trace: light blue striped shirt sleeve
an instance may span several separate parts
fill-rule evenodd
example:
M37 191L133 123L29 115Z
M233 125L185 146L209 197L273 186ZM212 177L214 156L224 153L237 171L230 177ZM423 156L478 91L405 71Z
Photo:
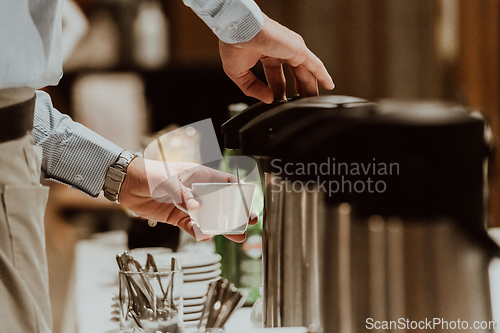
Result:
M250 41L261 29L264 21L262 12L256 3L252 0L183 0L184 4L191 8L212 30L221 41L228 43L238 43Z
M36 100L33 132L36 144L43 147L42 173L45 178L62 182L85 192L93 197L97 197L102 189L108 167L117 160L123 149L82 125L73 121L69 116L62 114L54 108L49 95L42 91L36 91Z

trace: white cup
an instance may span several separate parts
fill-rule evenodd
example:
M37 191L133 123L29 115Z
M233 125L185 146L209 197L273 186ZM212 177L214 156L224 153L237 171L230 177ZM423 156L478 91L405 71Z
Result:
M199 208L195 211L190 211L189 215L204 234L214 235L219 234L243 234L247 228L252 206L256 185L249 183L192 183L192 192L195 198L200 204Z

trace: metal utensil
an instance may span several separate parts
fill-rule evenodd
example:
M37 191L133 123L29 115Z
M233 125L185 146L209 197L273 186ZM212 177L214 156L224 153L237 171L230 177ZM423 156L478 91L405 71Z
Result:
M159 271L157 267L156 263L152 254L148 253L147 255L146 270L145 268L146 272L150 266L152 268L154 272L158 273ZM164 289L161 281L161 277L158 275L156 275L157 279L158 279L159 285L161 289L163 296L164 300L166 298L166 294L168 290L169 289ZM173 278L173 275L174 269L172 269L172 277L170 278Z
M130 296L129 296L127 304L127 309L132 308L133 304L133 298L132 300L133 294L131 290L129 284L127 280L126 286L127 289ZM121 256L117 254L116 256L116 260L119 267L122 272L123 270L124 272L125 268L124 264L122 260L122 256ZM128 276L125 276L126 278L128 281ZM128 311L127 314L128 316Z
M207 318L205 317L209 315L209 310L211 302L212 299L215 292L216 292L215 289L218 283L218 281L213 281L209 283L209 285L208 290L206 296L205 304L204 304L200 319L198 323L197 330L197 332L199 332L203 323Z
M137 296L140 301L140 308L151 309L157 308L155 307L156 301L153 287L152 287L141 266L136 260L129 256L127 263L128 271L138 273L137 275L135 274L129 276L129 280L135 288Z
M217 293L217 297L215 301L211 307L209 309L210 313L207 322L207 328L215 327L214 325L222 307L225 292L229 285L229 281L225 279L221 279L217 289L216 288Z
M144 329L144 328L139 319L136 311L134 307L141 302L138 297L133 291L130 285L131 281L130 282L129 276L125 275L126 281L127 279L126 287L129 293L129 295L126 316L131 316L134 321L140 329ZM126 269L125 261L128 261L128 253L124 252L121 256L119 255L116 256L116 260L120 270L124 271L128 269Z
M218 299L220 293L220 289L224 279L222 278L218 280L210 283L208 292L207 293L207 298L204 307L202 315L200 319L198 331L202 325L205 320L205 328L209 328L209 322L212 323L213 310Z
M206 319L206 323L204 326L204 330L208 332L210 330L218 329L223 327L234 310L242 306L248 294L240 291L231 283L227 280L223 278L211 283L210 282L206 298L207 297L198 326L198 331L200 332Z
M158 274L154 274L158 281L163 297L156 295L152 282L146 274L152 269L154 273L158 273L159 271L153 256L148 252L147 262L144 267L126 252L116 256L116 260L121 273L121 283L124 283L128 294L128 299L127 310L125 316L133 319L138 328L142 330L145 327L141 324L141 320L155 320L159 318L165 320L177 314L177 307L174 301L173 293L175 272L178 266L176 258L172 258L171 279L166 291ZM169 288L171 292L169 305L165 304L167 300Z
M234 285L231 285L226 293L228 296L223 304L215 322L214 325L215 328L222 328L225 324L230 316L238 306L242 306L242 300L245 301L246 297L244 294L240 293Z
M171 308L175 311L177 311L177 308L174 302L174 297L173 293L174 287L174 273L177 267L177 259L174 257L172 257L171 260L171 267L170 286L171 287L170 298Z

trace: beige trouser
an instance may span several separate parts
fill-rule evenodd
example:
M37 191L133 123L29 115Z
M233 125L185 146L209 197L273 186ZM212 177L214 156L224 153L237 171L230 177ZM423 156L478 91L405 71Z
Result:
M48 187L40 185L40 176L42 153L42 149L33 145L33 137L30 133L19 139L0 143L0 333L48 333L52 331L52 321L48 285L48 274L45 247L44 218L44 211L48 195Z

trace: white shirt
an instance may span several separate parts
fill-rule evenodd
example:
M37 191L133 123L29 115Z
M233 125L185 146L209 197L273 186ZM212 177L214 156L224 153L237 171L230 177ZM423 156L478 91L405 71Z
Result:
M62 75L61 44L62 16L62 8L63 2L59 0L45 0L41 1L27 0L0 0L0 89L27 87L37 89L49 85L56 85Z
M62 27L62 0L0 0L0 105L2 98L2 90L7 88L22 89L29 88L28 97L33 96L34 90L49 85L57 85L62 75L61 33ZM258 33L263 24L263 16L259 8L253 0L183 0L186 5L192 8L222 41L229 43L235 43L248 41Z

